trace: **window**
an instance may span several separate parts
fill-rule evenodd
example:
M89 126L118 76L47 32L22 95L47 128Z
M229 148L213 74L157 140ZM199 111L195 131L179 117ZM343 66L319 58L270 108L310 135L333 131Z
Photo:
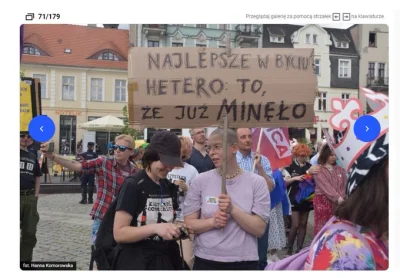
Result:
M159 47L159 41L153 41L149 40L148 43L148 47Z
M196 43L196 47L207 47L207 45L202 43Z
M370 32L369 35L369 47L377 47L376 38L376 33Z
M75 153L76 145L76 126L77 122L76 120L76 116L74 116L60 115L60 128L59 147L60 145L59 153L62 154L73 154Z
M118 102L125 102L127 101L126 94L126 80L115 80L115 101Z
M327 98L327 93L325 92L321 92L320 94L320 98L318 100L318 110L320 111L324 111L326 110Z
M62 79L62 100L74 100L75 94L75 77L63 76Z
M314 65L315 69L315 73L316 75L320 75L320 60L318 57L316 60L315 58Z
M336 47L339 48L349 48L349 43L347 42L335 42Z
M379 63L378 74L378 78L381 79L385 77L385 64L383 63Z
M224 30L229 30L229 24L219 24L219 29Z
M91 121L102 117L99 116L88 116L88 121Z
M351 76L351 60L345 60L339 59L339 77L342 78L350 78Z
M180 27L184 26L184 24L175 24L175 25Z
M47 79L45 74L33 74L33 78L37 78L40 79L41 89L41 98L46 98L47 94Z
M277 43L284 43L284 38L280 36L270 36L270 42Z
M315 33L313 36L313 44L317 44L317 36Z
M199 28L207 28L207 24L196 24L196 27Z
M172 43L172 47L183 47L183 43Z
M23 54L30 55L35 55L39 56L41 55L38 49L32 46L24 46L23 53Z
M343 93L342 96L342 100L346 102L349 100L350 96L351 95L347 93Z
M349 43L345 42L342 43L343 48L348 48L349 47Z
M309 44L310 44L310 34L306 34L306 43Z
M100 54L98 58L98 60L110 60L119 61L119 60L118 56L110 52L105 52L101 54Z
M99 78L91 78L91 96L90 100L93 101L102 101L103 99L103 79Z
M227 47L223 45L219 45L219 48L225 48Z
M375 63L373 62L369 62L368 73L368 77L370 78L374 78L375 76Z

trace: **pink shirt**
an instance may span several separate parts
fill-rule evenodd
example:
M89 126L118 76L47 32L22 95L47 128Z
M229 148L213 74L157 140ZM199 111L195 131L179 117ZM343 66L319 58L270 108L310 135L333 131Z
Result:
M347 179L345 170L341 166L334 165L331 173L325 166L321 166L321 171L317 174L313 175L314 180L316 185L315 191L315 195L325 195L331 202L336 203L339 197L345 198L345 195Z

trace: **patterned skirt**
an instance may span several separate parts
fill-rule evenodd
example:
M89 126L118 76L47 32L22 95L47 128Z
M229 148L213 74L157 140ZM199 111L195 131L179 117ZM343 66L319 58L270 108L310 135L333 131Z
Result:
M315 195L314 198L313 202L314 206L314 235L315 237L318 233L333 215L333 205L331 201L324 195Z
M280 203L274 207L270 212L270 223L268 239L268 250L275 249L279 250L283 249L286 245L286 239L284 219L282 205L282 203Z

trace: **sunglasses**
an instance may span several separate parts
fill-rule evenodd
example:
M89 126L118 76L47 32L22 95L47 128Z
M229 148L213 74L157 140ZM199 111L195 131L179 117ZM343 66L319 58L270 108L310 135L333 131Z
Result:
M21 139L26 137L26 138L30 139L31 138L30 135L24 134L20 134L20 137Z
M118 149L122 152L124 152L127 148L128 150L132 150L134 149L127 147L118 145L114 145L112 146L113 150L117 150Z

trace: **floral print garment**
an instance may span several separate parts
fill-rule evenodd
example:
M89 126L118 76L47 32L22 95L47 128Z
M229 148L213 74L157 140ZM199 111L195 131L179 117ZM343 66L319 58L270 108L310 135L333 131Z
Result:
M357 236L341 228L336 228L335 230L334 225L330 229L326 231L314 245L310 247L310 251L305 266L305 270L388 270L388 255L386 247L380 240L377 240L371 230L357 226L358 232L364 236L364 240L366 240L370 246L366 246ZM345 222L347 224L354 225L349 222ZM335 223L339 222L338 219Z

